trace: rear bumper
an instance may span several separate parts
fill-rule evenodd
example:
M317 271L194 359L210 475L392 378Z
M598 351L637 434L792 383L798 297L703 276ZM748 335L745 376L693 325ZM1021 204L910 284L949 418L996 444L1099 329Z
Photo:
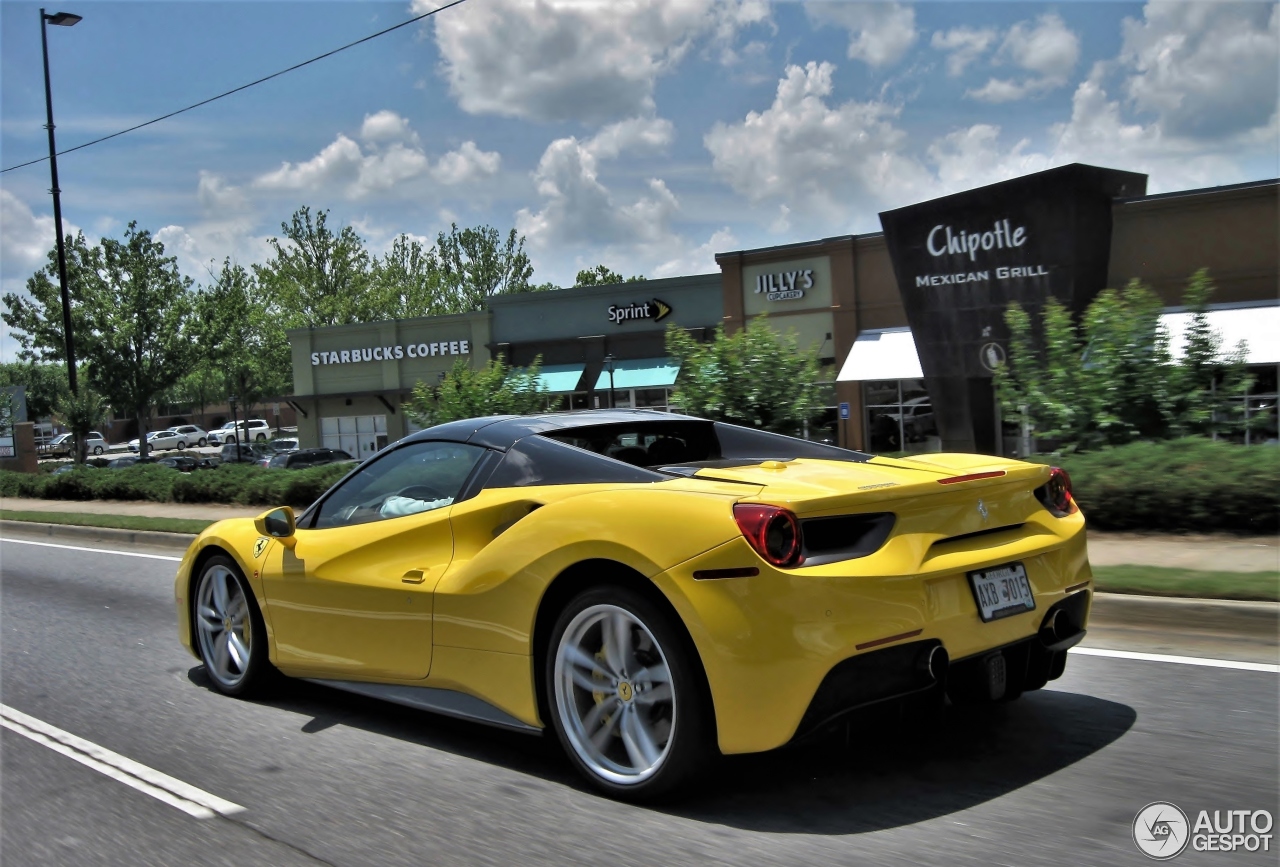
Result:
M1080 609L1073 627L1085 629L1093 584L1087 560L1082 519L1077 515L1054 524L1055 533L1016 550L1003 546L973 553L962 566L913 574L883 574L892 571L875 556L847 562L845 575L817 575L768 569L742 539L734 540L654 578L688 625L706 672L716 715L721 752L742 753L772 749L854 707L903 695L932 684L916 677L920 649L936 644L946 652L952 674L961 675L968 669L958 663L1036 639L1048 614L1071 596L1083 600L1069 604ZM981 622L966 573L1016 560L1025 566L1036 603L1035 610L986 623ZM694 580L693 572L744 566L761 566L759 576L716 580ZM846 684L836 700L812 710L828 677ZM1019 651L1006 661L1010 669L1031 664L1032 651Z

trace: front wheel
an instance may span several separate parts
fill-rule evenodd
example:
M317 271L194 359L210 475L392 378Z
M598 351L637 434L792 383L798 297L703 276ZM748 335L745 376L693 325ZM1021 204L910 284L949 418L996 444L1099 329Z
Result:
M187 448L187 444L185 442L179 441L176 446L177 450L184 450Z
M207 446L207 440L204 438L200 438L198 441L198 447L203 448Z
M261 687L270 673L265 627L252 593L235 563L227 556L217 555L205 562L196 584L194 609L198 648L210 679L217 690L228 695L243 695Z
M267 438L264 434L259 434L255 437L257 442L265 442Z
M96 456L102 455L104 449L100 446L95 446L92 453Z
M703 696L699 672L679 628L668 615L643 596L625 588L610 586L586 590L565 607L553 631L546 661L547 702L553 727L571 760L595 787L613 796L631 800L649 800L668 793L690 780L713 753L711 711Z

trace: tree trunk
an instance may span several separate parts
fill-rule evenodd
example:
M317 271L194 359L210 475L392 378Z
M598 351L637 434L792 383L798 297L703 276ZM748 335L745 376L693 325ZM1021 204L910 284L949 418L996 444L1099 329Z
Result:
M139 440L138 453L140 458L146 457L148 453L147 430L147 420L148 413L136 410L135 417L138 424L139 436Z

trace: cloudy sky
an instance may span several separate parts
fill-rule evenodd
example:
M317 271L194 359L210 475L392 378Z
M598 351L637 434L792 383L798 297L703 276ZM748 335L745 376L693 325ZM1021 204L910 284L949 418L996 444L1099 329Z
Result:
M463 5L219 102L60 159L64 222L92 238L119 234L131 219L156 233L195 280L208 280L208 262L230 256L244 263L265 260L268 239L301 204L331 210L331 220L353 225L376 254L402 232L429 239L452 221L517 229L526 237L538 280L569 284L579 268L604 263L618 271L656 276L712 272L714 253L880 229L877 212L1055 165L1077 161L1148 173L1152 193L1280 176L1277 95L1280 6L1259 2L1153 3L769 3L762 0L468 0ZM49 28L59 147L68 148L230 89L441 5L436 2L67 2L65 9L85 16L74 28ZM46 153L37 5L0 1L0 160L5 168ZM47 162L0 174L0 287L20 288L54 242ZM0 356L11 361L16 346L0 334Z

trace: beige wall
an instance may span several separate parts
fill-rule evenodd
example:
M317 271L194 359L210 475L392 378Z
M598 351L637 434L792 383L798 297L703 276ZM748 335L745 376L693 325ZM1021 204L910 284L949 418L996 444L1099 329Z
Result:
M1108 284L1119 288L1135 277L1155 289L1167 306L1179 306L1188 277L1201 267L1207 267L1218 289L1211 302L1220 303L1276 299L1280 241L1280 201L1275 184L1117 203L1113 208L1113 229Z

